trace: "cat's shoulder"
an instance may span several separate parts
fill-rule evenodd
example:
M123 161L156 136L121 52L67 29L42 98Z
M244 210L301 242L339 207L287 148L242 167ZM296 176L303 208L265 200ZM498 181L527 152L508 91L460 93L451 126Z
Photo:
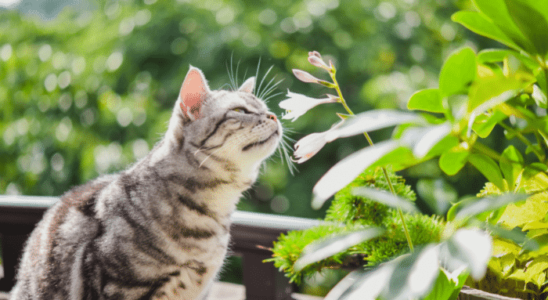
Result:
M110 184L116 181L120 175L118 174L114 174L112 175L107 175L99 177L85 184L74 187L62 195L58 204L62 210L67 210L71 208L74 208L80 211L85 215L89 215L93 214L93 208L95 205L97 198L102 190Z

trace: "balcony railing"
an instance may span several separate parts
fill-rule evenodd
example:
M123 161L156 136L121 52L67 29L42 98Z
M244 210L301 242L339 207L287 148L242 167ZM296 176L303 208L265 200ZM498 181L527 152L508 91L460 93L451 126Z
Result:
M263 260L270 257L271 253L267 248L271 247L274 240L282 233L292 230L303 229L318 225L320 221L293 217L279 216L264 214L238 211L233 214L233 224L231 229L232 239L231 249L238 255L242 257L243 265L243 283L245 287L247 300L283 300L292 299L293 287L283 275L270 263L262 263ZM46 210L59 199L55 197L9 196L0 196L0 245L4 275L0 280L0 292L10 291L14 284L15 271L22 253L23 246L29 235Z

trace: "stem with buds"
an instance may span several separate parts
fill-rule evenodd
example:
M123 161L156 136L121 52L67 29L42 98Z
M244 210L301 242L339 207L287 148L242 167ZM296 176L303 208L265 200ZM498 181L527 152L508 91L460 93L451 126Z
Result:
M339 85L336 79L336 71L335 67L331 63L331 67L328 71L333 82L333 87L337 92L339 98L339 102L341 103L349 115L353 116L355 115L349 107L346 102L343 96ZM415 251L414 250L413 244L407 228L402 210L398 206L397 210L402 222L403 227L406 238L411 252ZM382 170L390 190L393 195L397 196L396 192L392 184L387 171L386 168L382 167ZM372 146L373 142L367 132L363 132L365 137L370 146Z

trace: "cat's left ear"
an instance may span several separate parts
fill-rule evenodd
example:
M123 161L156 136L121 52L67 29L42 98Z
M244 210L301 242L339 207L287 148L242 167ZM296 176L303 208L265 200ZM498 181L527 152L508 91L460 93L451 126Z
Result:
M255 77L251 77L245 81L238 90L238 91L242 92L253 93L253 92L255 85Z
M210 92L210 89L204 76L200 69L191 66L185 78L181 88L179 96L180 104L183 114L192 120L195 120L201 117L201 111L202 105Z

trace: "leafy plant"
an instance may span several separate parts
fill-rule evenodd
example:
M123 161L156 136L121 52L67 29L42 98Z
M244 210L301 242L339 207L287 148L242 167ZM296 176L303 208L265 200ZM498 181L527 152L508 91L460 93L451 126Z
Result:
M390 206L372 200L367 196L361 196L359 187L367 187L382 190L388 190L387 182L381 168L367 169L350 184L336 194L335 198L327 212L324 225L300 231L292 231L285 235L280 236L279 241L275 243L273 248L274 256L268 261L273 261L275 266L287 273L291 281L300 283L303 276L311 275L326 268L354 268L364 264L373 267L398 255L406 252L408 248L406 238L401 229L402 223L396 210ZM405 214L405 221L408 225L411 239L418 245L440 241L443 228L443 223L439 219L420 214ZM315 259L315 263L307 265L300 257L303 252L317 253L309 248L304 249L314 241L326 239L325 244L337 244L346 249L342 249L336 255ZM368 236L367 241L347 247L342 246L341 241L334 241L343 233L359 232L371 227L375 228L377 234L373 236ZM414 208L410 201L414 201L416 197L414 192L404 182L402 178L389 171L389 177L397 194L404 198L403 202ZM299 265L295 263L300 259Z
M475 32L503 43L512 49L487 49L478 53L467 47L453 52L446 60L440 72L438 88L420 90L409 99L408 108L418 113L387 110L370 111L354 115L347 105L335 76L337 71L333 63L326 64L317 52L309 52L309 62L329 73L332 81L326 81L300 70L293 70L300 81L319 84L335 90L338 95L315 101L313 106L302 106L301 95L293 93L279 105L289 111L286 117L295 119L314 106L326 102L339 102L349 114L338 114L342 121L323 133L312 134L297 142L295 156L300 164L318 152L324 145L337 139L363 133L370 146L351 154L335 165L318 181L313 190L313 206L319 207L328 199L350 183L363 171L380 167L386 175L390 194L364 188L351 192L394 207L400 212L401 230L407 238L410 253L379 265L373 271L353 273L329 294L326 299L385 299L432 298L433 293L444 299L454 299L464 279L444 280L445 274L456 272L453 277L462 275L465 268L474 280L483 279L489 261L489 274L495 274L496 281L489 276L475 285L500 292L525 293L537 300L548 291L545 285L548 267L546 252L548 231L546 197L545 192L548 188L546 160L548 133L546 112L548 89L548 35L548 6L531 0L473 0L478 12L464 11L454 14L452 19ZM425 245L415 251L402 209L412 213L420 210L397 196L385 168L390 165L396 171L437 158L440 169L448 175L456 175L468 162L489 180L479 198L467 198L457 203L448 211L447 220L441 241ZM491 135L497 125L503 128L506 138L513 141L501 154L490 148L481 140ZM367 132L396 125L391 139L374 145ZM309 251L324 252L320 257L325 258L327 253L336 254L331 247L321 247L313 241L313 246L304 249L302 257L310 256ZM353 211L352 202L338 203L337 195L330 211ZM493 284L514 280L513 286L522 289L506 291ZM368 215L361 222L368 225L376 225ZM450 281L452 289L439 289ZM451 291L441 297L439 291ZM430 257L430 261L423 260L424 255ZM486 233L493 235L495 244ZM346 249L355 246L348 243Z

